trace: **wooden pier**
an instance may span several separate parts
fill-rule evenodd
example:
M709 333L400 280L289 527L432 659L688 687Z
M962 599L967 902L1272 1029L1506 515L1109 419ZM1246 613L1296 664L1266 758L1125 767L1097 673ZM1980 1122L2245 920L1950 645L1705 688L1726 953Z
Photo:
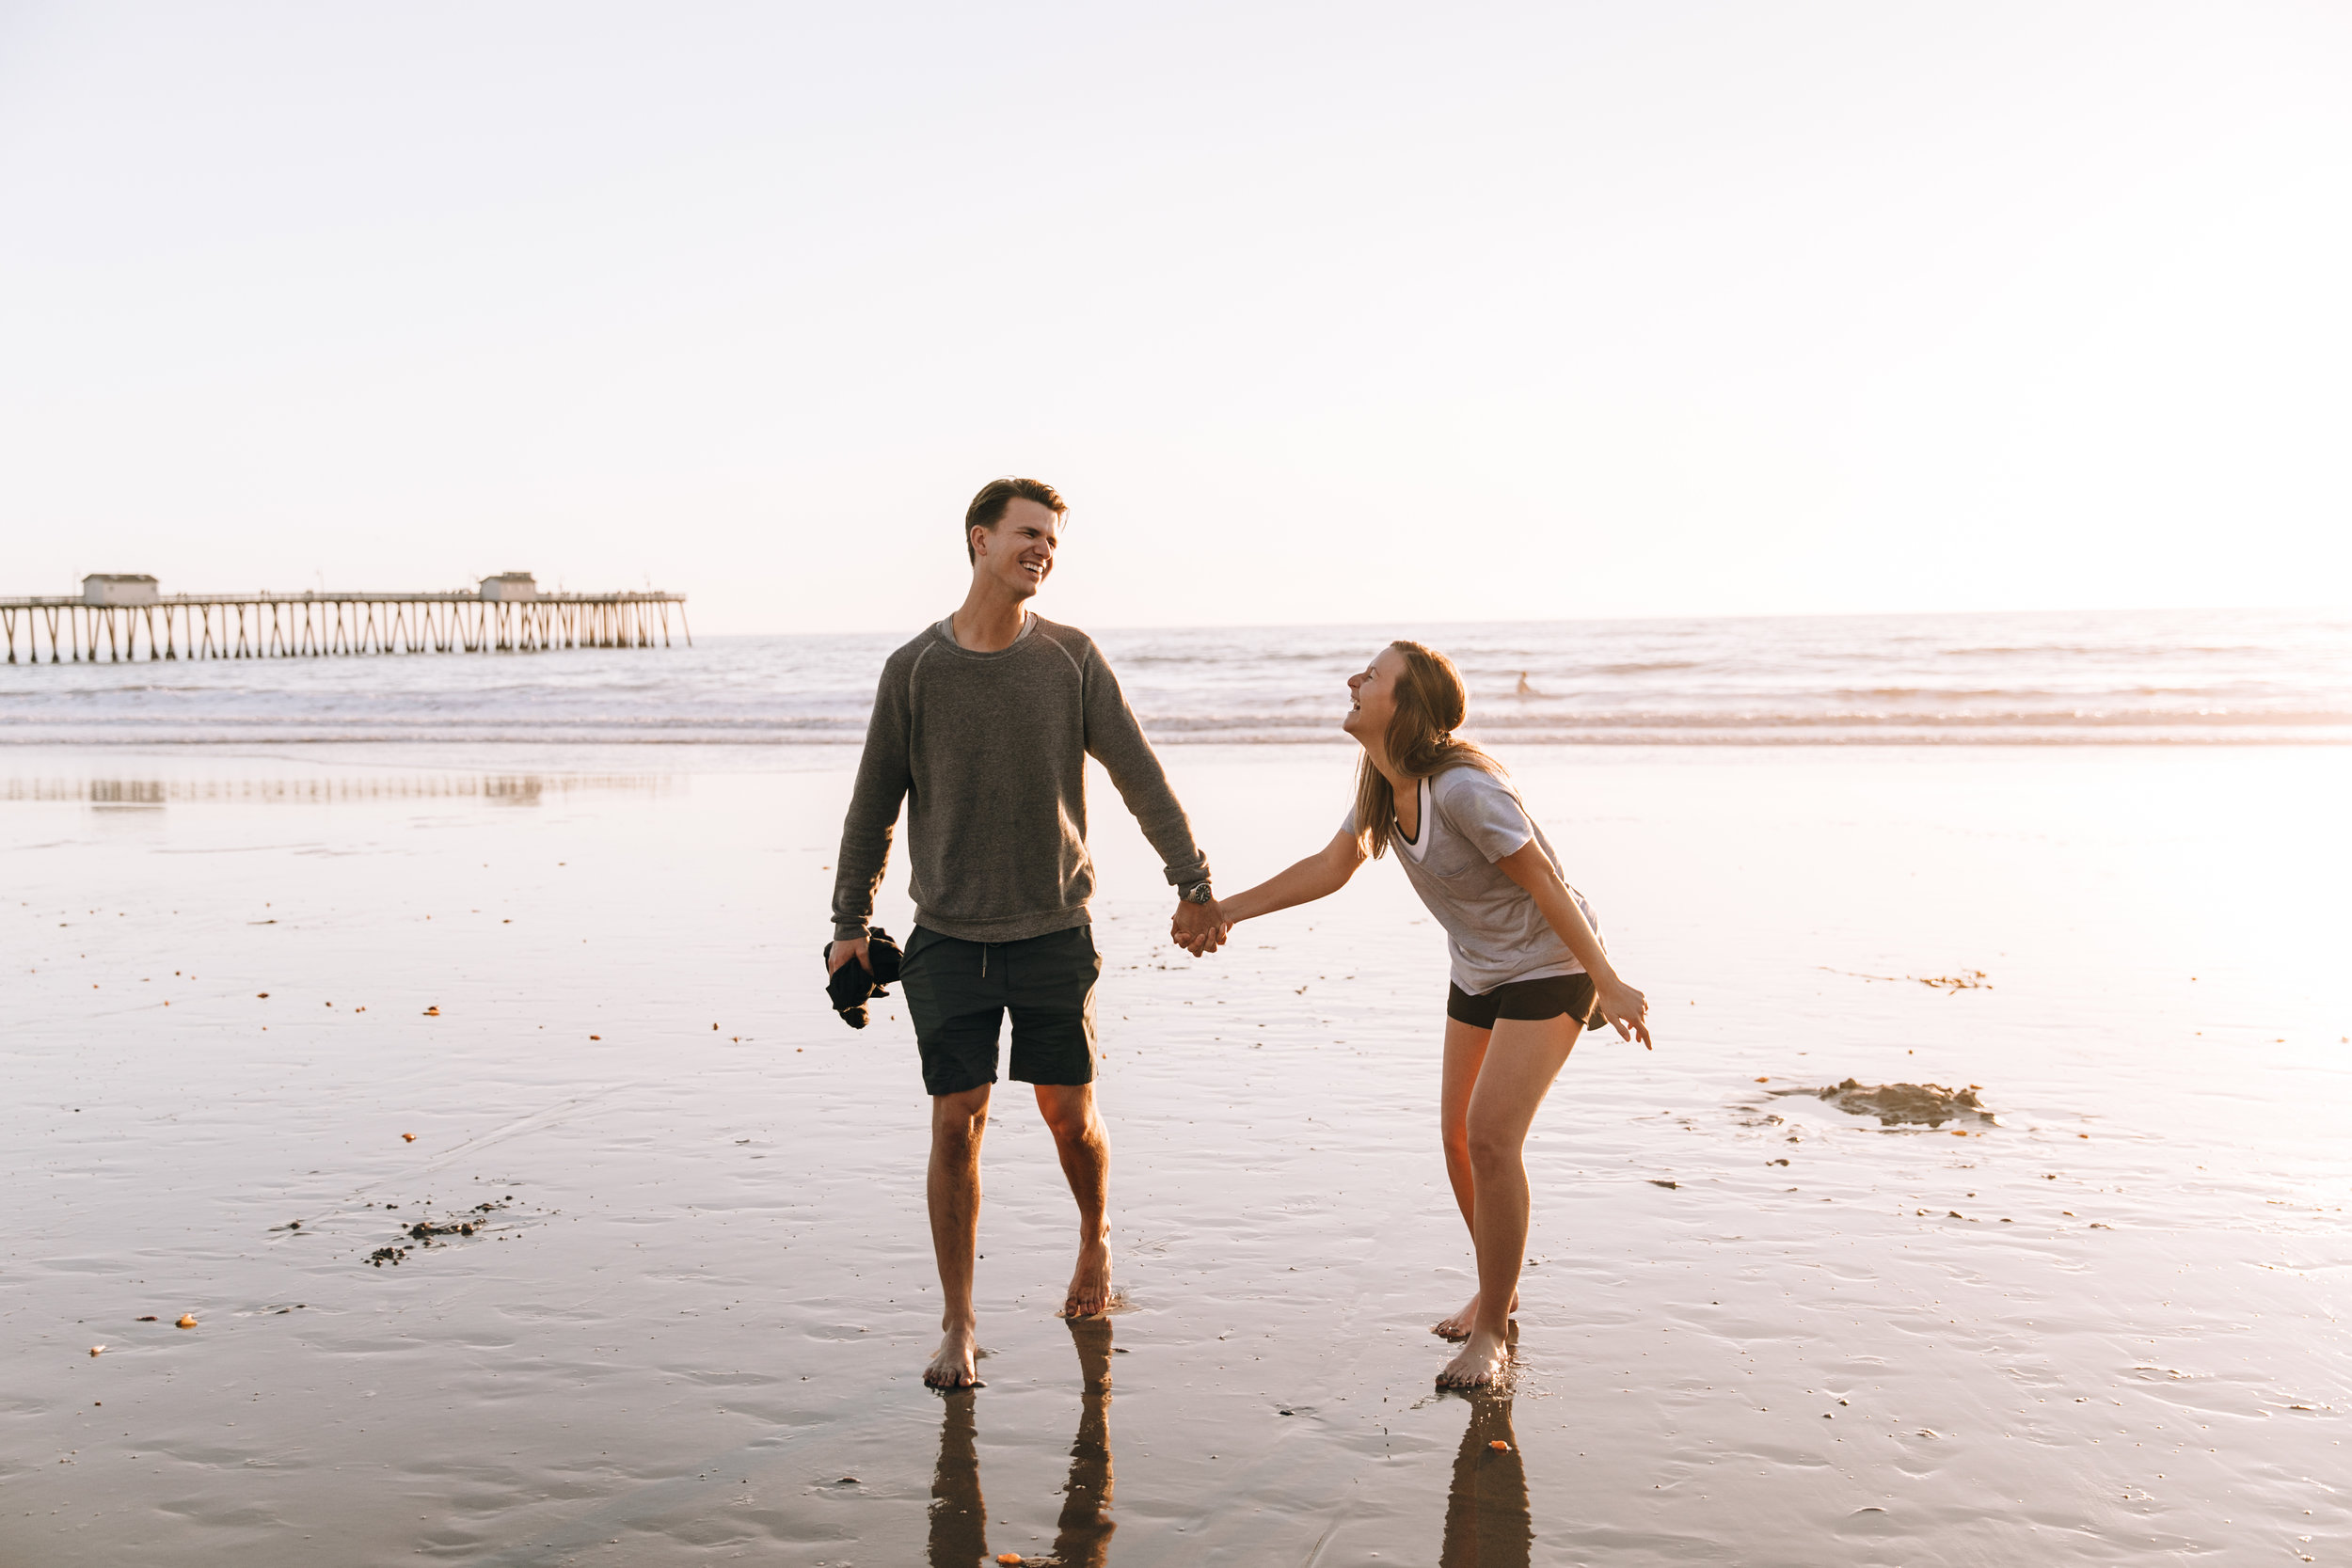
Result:
M436 593L324 592L159 595L148 578L92 577L79 597L0 598L0 630L10 664L454 652L484 653L671 646L671 608L675 607L678 639L691 646L682 594L665 593L539 594L526 573L484 579L480 590Z

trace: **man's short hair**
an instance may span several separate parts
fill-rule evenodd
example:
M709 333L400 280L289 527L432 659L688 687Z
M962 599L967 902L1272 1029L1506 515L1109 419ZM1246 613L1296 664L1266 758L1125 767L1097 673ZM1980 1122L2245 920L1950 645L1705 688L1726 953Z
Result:
M1034 479L1009 476L991 481L975 496L967 510L964 532L968 560L976 560L977 552L971 542L971 530L977 527L993 531L1001 522L1010 500L1024 498L1049 508L1058 517L1068 513L1065 501L1051 485Z

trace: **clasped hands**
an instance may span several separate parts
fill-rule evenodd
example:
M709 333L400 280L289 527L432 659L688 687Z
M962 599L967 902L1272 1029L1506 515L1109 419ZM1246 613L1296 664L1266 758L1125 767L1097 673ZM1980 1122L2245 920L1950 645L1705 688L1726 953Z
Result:
M1170 940L1193 956L1199 957L1216 950L1225 943L1233 924L1224 915L1221 905L1214 900L1202 905L1181 900L1171 922Z

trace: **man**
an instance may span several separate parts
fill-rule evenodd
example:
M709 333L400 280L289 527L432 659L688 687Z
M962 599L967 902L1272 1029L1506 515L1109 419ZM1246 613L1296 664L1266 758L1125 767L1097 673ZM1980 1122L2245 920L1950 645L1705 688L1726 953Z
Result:
M1171 935L1195 955L1220 947L1227 932L1185 816L1101 654L1085 635L1025 610L1053 569L1066 504L1050 485L1009 477L982 487L964 517L971 582L963 607L890 655L881 679L840 847L827 973L866 958L867 925L902 800L907 802L914 927L904 951L901 981L933 1110L927 1200L944 1300L943 1340L924 1377L934 1387L977 1386L972 1292L980 1192L978 1163L1005 1012L1011 1013L1010 1078L1031 1084L1080 1212L1079 1256L1061 1312L1073 1318L1104 1313L1111 1303L1106 1140L1094 1102L1094 988L1100 969L1087 910L1094 880L1085 840L1085 757L1102 762L1179 891Z

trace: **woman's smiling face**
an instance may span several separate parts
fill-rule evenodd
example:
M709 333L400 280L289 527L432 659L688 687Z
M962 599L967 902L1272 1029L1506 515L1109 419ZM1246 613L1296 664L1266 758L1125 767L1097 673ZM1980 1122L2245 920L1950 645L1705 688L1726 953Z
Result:
M1361 744L1375 745L1385 736L1396 708L1395 686L1406 667L1406 657L1392 646L1384 648L1368 667L1347 678L1352 702L1341 727Z

